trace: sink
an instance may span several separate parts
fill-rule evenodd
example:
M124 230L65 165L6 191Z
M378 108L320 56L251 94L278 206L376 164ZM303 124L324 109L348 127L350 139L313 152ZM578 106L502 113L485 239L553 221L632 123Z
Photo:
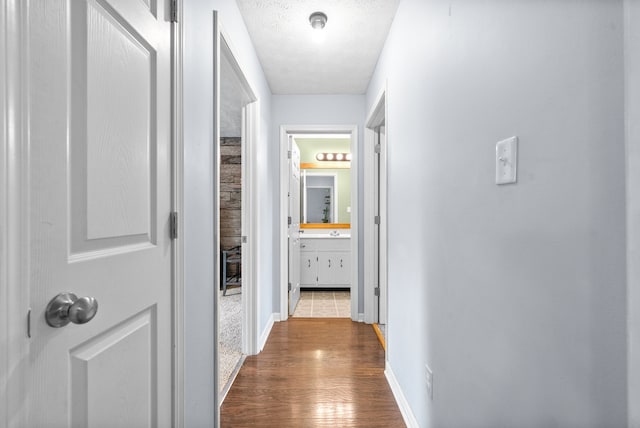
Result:
M334 233L334 235L327 233L301 233L299 238L320 239L343 239L350 238L350 233L340 233L336 235Z

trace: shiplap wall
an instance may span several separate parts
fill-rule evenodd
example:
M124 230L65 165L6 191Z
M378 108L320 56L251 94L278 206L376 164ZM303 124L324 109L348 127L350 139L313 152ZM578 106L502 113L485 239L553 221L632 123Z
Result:
M220 236L221 248L226 249L241 245L241 188L242 184L241 169L241 137L224 137L220 139L221 161L220 186Z

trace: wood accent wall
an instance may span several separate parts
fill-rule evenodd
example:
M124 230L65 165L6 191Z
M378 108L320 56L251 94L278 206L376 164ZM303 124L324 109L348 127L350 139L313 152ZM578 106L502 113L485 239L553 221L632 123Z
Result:
M241 192L242 188L241 163L241 137L220 137L221 160L220 183L220 238L222 250L241 245Z

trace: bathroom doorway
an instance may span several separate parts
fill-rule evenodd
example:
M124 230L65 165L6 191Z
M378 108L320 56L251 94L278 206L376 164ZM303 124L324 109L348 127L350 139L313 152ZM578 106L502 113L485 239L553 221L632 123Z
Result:
M281 218L282 222L281 245L281 319L285 320L290 316L315 316L312 307L318 316L348 317L358 322L358 262L357 205L358 201L357 176L357 126L307 126L290 127L282 126L281 131ZM302 203L291 205L291 147L292 141L300 150L300 174L299 199ZM297 290L302 291L299 303L290 297L297 299ZM302 222L295 224L292 220L299 217Z

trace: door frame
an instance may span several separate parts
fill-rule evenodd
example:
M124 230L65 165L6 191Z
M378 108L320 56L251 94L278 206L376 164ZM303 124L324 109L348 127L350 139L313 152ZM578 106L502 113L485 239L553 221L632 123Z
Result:
M257 313L258 309L258 288L255 283L257 276L255 271L257 258L257 234L259 230L257 224L257 177L255 173L256 148L258 136L259 104L256 94L237 59L237 51L233 46L230 35L226 32L222 24L218 22L220 45L220 54L218 58L224 55L234 72L247 96L251 101L244 106L242 110L241 141L242 159L242 230L241 234L246 241L242 243L243 252L242 259L242 302L243 308L242 331L242 353L249 355L255 355L258 351L258 344L259 318ZM215 152L219 159L220 147L220 138L218 129ZM220 178L218 173L215 185L217 197L219 197ZM219 235L219 223L215 233ZM215 67L217 74L220 67ZM218 216L220 211L218 205L217 210ZM220 251L218 244L216 251ZM217 103L219 111L221 106ZM218 273L215 278L220 278Z
M185 203L184 198L184 121L183 112L184 108L183 97L183 28L182 24L183 10L183 0L176 0L176 22L172 22L171 35L172 98L171 102L172 132L172 195L171 199L172 211L178 213L177 222L177 238L173 242L173 343L174 347L173 366L173 401L174 411L173 420L174 426L178 428L184 426L185 386L184 378L185 354L185 279L184 256L185 252L183 215Z
M385 127L386 141L381 147L380 156L380 189L379 202L380 206L379 277L380 297L378 302L388 309L388 290L387 249L388 231L387 198L388 177L387 173L388 153L388 114L387 89L386 84L377 97L370 112L367 116L365 128L364 143L364 281L364 318L366 323L378 323L378 317L374 291L373 271L375 266L374 236L375 232L375 224L374 219L375 213L374 198L369 196L373 194L374 188L375 171L374 166L376 135L375 129L384 123ZM388 334L388 327L385 334Z
M296 135L305 134L351 134L351 145L350 149L352 154L351 169L351 264L352 268L351 277L351 319L359 322L358 315L358 293L359 289L358 254L358 168L359 164L358 147L358 125L280 125L280 151L279 155L280 163L280 188L279 192L280 210L279 224L280 224L279 242L280 252L280 320L285 321L289 318L288 307L288 262L287 251L288 203L287 199L288 177L288 138L290 134Z
M25 426L27 419L27 409L24 402L26 367L24 363L28 357L29 346L27 334L27 322L29 298L28 289L25 285L28 277L28 265L24 256L29 250L27 227L29 222L25 221L28 183L28 151L25 108L28 91L25 76L27 56L25 35L26 7L20 0L0 0L0 96L0 130L7 143L0 147L0 199L0 267L0 306L0 380L2 384L0 395L0 426Z

